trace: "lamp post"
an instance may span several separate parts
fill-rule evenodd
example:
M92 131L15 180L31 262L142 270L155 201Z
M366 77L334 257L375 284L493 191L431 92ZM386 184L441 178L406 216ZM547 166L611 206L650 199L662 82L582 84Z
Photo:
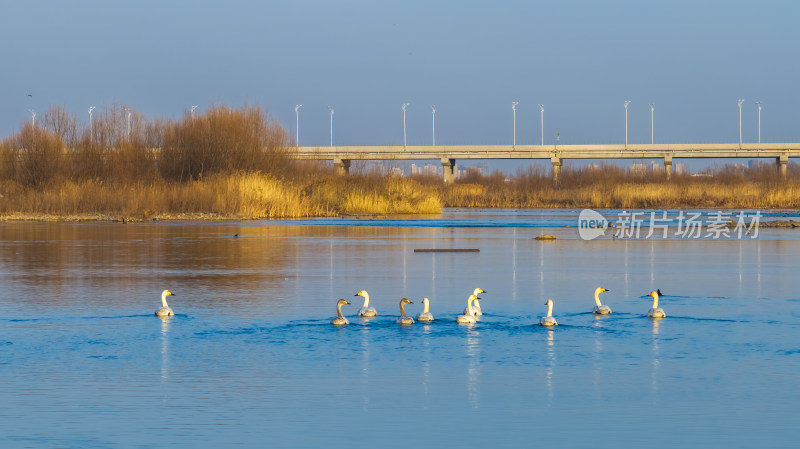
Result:
M758 108L758 143L761 143L761 117L762 103L759 101L755 102Z
M36 114L35 110L31 108L29 111L32 115L32 125L35 129L35 120Z
M296 116L296 146L299 146L299 109L304 105L300 104L296 104L295 108Z
M435 105L431 105L432 115L432 145L435 146L435 117L436 107Z
M746 100L742 99L738 99L739 117L739 143L741 146L742 142L742 118L741 120L742 115L741 110L742 112L742 103Z
M543 129L543 119L544 107L542 104L538 104L539 109L540 107L541 125L541 145L543 145L543 137L544 136Z
M198 105L192 105L190 109L190 111L191 119L194 120L195 116L194 112L198 107Z
M97 108L95 106L91 106L88 110L90 121L90 137L93 142L93 110Z
M330 112L330 145L332 148L333 126L333 121L334 109L332 106L328 106L328 108Z
M655 143L654 142L654 105L653 103L649 103L649 105L651 113L651 144Z
M513 131L512 144L515 148L516 142L516 107L520 103L516 101L512 101L513 127Z
M127 113L126 116L127 116L126 121L126 141L130 141L130 126L131 112L129 108L124 106L121 108Z
M403 112L403 126L404 146L404 150L407 144L406 135L406 110L410 103L403 103L403 104L401 108Z
M627 147L628 143L628 107L631 102L630 100L625 100L624 102L625 114L625 144Z

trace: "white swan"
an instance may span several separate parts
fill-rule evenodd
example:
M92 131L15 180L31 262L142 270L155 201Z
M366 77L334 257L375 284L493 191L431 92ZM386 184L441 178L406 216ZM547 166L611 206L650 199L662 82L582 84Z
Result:
M414 324L414 319L406 315L404 308L405 304L413 304L413 302L406 298L402 298L399 304L401 315L397 321L397 323L403 325L407 325Z
M550 327L556 326L558 324L556 320L552 317L553 303L552 299L548 299L544 304L548 306L547 316L541 318L539 323L541 326Z
M479 316L483 315L482 312L479 301L478 294L482 293L486 293L486 291L480 288L475 288L472 294L476 297L472 302L472 316ZM464 314L467 314L468 310L465 307Z
M652 308L648 312L647 316L653 318L665 318L666 316L665 312L660 308L658 307L659 295L658 291L651 291L648 296L650 296L654 299Z
M476 295L472 294L468 297L467 304L467 308L464 314L457 317L457 324L472 324L476 323L476 319L474 315L474 311L472 306L473 300L477 299Z
M364 317L377 317L377 310L373 307L369 307L369 295L366 290L362 290L353 296L361 296L365 299L362 307L359 311L357 316Z
M599 294L603 292L610 291L602 287L597 287L594 293L594 298L596 305L593 309L593 313L599 315L611 314L612 312L609 306L601 304L599 297Z
M424 307L423 312L417 315L416 320L420 322L430 322L434 320L433 314L429 312L429 299L425 296L422 301Z
M174 294L169 290L164 290L161 295L162 307L155 311L155 315L159 317L166 317L173 316L174 314L173 310L168 306L166 298L168 296L173 296Z
M343 316L341 309L343 305L349 305L350 303L344 299L339 299L336 306L337 310L337 317L332 319L331 324L338 326L350 324L346 317Z

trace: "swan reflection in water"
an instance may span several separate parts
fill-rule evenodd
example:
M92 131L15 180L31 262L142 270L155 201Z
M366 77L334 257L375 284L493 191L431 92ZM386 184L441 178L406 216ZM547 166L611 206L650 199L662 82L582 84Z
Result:
M467 382L467 391L469 404L476 409L480 407L478 382L480 378L480 372L481 364L480 357L481 353L480 342L480 332L471 327L468 331L467 338L468 373Z
M170 316L160 316L161 324L161 331L160 335L161 343L161 379L162 383L169 379L169 333L171 322L173 318Z
M546 370L546 384L548 392L549 405L552 405L554 394L553 377L554 379L554 370L556 363L556 357L554 343L554 338L555 332L551 329L547 329L547 352L548 362Z

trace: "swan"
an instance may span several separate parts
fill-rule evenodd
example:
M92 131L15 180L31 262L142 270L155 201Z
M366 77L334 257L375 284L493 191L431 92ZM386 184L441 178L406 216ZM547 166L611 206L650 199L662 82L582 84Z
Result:
M433 314L429 312L429 299L425 296L422 301L424 307L423 312L417 315L416 320L420 322L430 322L434 320Z
M467 304L467 308L464 314L457 317L457 324L472 324L476 323L476 319L474 315L474 311L472 306L473 300L477 299L476 295L472 294L468 297Z
M155 316L162 317L166 317L173 316L174 314L173 310L168 306L166 298L168 296L176 296L169 290L164 290L161 295L162 307L155 311Z
M472 294L476 297L475 298L472 303L472 310L471 315L475 316L479 316L483 315L481 309L478 296L477 295L481 293L486 293L486 291L480 288L475 288ZM468 311L465 307L464 314L467 314Z
M339 299L336 306L337 310L337 317L332 319L331 324L338 326L350 324L346 317L343 316L341 309L343 305L349 305L350 303L344 299Z
M362 290L353 296L361 296L365 299L362 308L358 311L358 316L363 317L377 317L377 310L373 307L369 307L369 295L366 290Z
M592 310L594 314L600 315L611 314L612 312L609 306L601 304L599 298L599 294L603 292L610 291L602 287L597 287L594 293L594 298L596 305Z
M647 316L653 318L662 318L666 317L666 315L662 308L658 307L659 294L658 291L651 291L648 296L650 296L654 299L652 308L648 312Z
M552 299L548 299L544 304L548 306L547 316L541 318L539 323L541 326L550 327L556 326L558 324L556 320L552 317L553 303Z
M407 325L414 324L414 319L406 315L404 308L405 304L413 304L413 302L406 298L402 298L399 304L401 315L397 321L397 323L403 325Z

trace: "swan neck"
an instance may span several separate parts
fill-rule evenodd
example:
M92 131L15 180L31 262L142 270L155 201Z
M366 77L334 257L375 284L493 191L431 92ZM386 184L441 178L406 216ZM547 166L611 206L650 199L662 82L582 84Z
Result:
M553 305L553 304L551 301L548 305L547 317L552 317Z
M364 297L364 301L363 306L365 308L369 306L369 296L366 292L364 295L361 295Z
M168 306L166 298L166 293L162 293L161 300L162 300L162 304L164 308L168 308Z
M654 309L658 308L658 303L659 299L658 295L654 295L653 298L654 298L653 303L653 304L652 308Z
M424 301L424 306L423 313L429 313L429 301Z
M595 291L594 296L594 297L597 307L599 307L602 305L600 300L599 299L599 291Z
M406 314L404 308L404 303L401 302L400 305L401 317L406 316Z
M468 299L467 306L469 316L474 314L474 310L472 306L473 299L471 298L473 297L469 297Z
M338 317L343 317L342 310L342 305L343 304L339 303L337 305L337 313Z

